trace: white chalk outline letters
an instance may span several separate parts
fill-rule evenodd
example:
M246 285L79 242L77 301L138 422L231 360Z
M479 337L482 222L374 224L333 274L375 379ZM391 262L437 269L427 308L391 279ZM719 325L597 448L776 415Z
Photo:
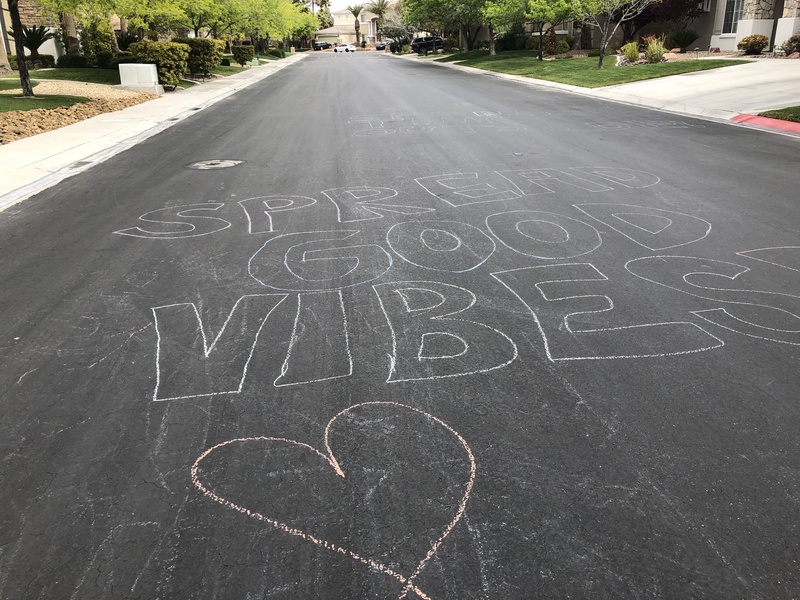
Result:
M493 239L478 227L457 221L441 220L443 221L408 221L395 224L386 232L386 239L388 247L403 260L415 266L429 270L456 273L464 273L476 269L486 262L494 253L496 249L496 245ZM392 243L392 233L410 225L414 229L423 227L418 236L421 243L431 252L445 253L457 251L464 245L474 257L481 258L480 262L468 268L462 269L444 269L422 264L410 259L397 248L398 242ZM474 231L480 234L480 241L487 241L492 247L484 257L478 256L473 249L474 245L470 244L464 244L462 238L446 226L455 225L468 231ZM439 250L430 247L422 237L427 231L440 231L455 239L458 243L453 249Z
M519 198L519 194L510 189L502 190L482 180L477 172L456 173L428 176L414 179L418 185L431 195L454 208L475 204L508 200ZM455 195L465 198L458 203L454 203L443 197L425 185L429 180L451 191ZM477 182L460 184L455 182L475 180Z
M793 271L800 272L800 269L795 268L784 264L778 263L773 260L768 260L764 258L758 258L751 253L764 252L772 250L796 250L800 254L800 246L778 246L780 247L775 247L756 249L749 250L736 253L737 255L757 261L762 262Z
M635 205L612 203L595 203L593 204L574 204L573 207L639 245L651 251L660 251L690 244L703 240L708 236L712 228L711 223L698 217L680 212ZM654 247L636 239L607 220L594 215L582 207L614 207L638 209L645 212L635 212L605 213L628 225L656 236L670 227L661 228L658 232L654 232L634 223L627 221L619 216L628 214L647 215L654 212L663 214L651 215L669 219L671 227L672 219L665 215L679 215L703 223L707 226L705 233L700 237L685 242L664 246Z
M225 203L208 203L202 204L183 205L174 207L166 207L147 212L140 216L139 220L145 222L189 227L183 232L178 231L166 232L150 232L138 227L132 227L112 232L121 235L149 239L179 239L204 236L218 232L231 227L231 223L218 217L190 214L196 211L216 211L223 207ZM165 221L147 218L155 214L170 211L174 211L178 209L184 209L175 213L177 217L218 221L225 224L210 231L192 234L197 228L192 222L174 221Z
M430 281L403 281L372 285L390 330L392 342L392 350L389 356L390 368L386 383L442 379L465 376L488 372L503 368L516 360L518 356L518 348L515 342L504 333L488 325L476 321L450 318L454 315L462 313L473 307L477 300L476 295L468 289L455 285ZM399 295L410 314L429 311L439 307L446 301L446 297L435 289L441 287L457 289L467 293L470 300L468 305L460 309L438 316L430 317L430 321L444 321L461 322L480 327L493 331L506 339L513 349L513 356L504 363L485 368L464 372L398 379L394 379L397 359L397 335L394 329L390 315L384 304L378 288L393 288ZM438 296L443 300L434 306L414 310L410 308L407 297L402 293L407 290L414 290L432 293ZM457 339L464 345L464 352L450 356L441 356L436 358L454 358L465 355L469 349L469 344L459 336L447 331L425 333L440 334ZM427 357L422 355L423 350L421 342L417 352L417 360L432 360L433 357ZM430 285L434 288L426 288L425 285Z
M269 196L251 197L237 202L245 213L248 224L248 234L270 233L274 233L274 226L272 213L293 211L312 206L317 203L316 199L304 196L294 195L267 195ZM250 211L246 208L245 203L250 203L261 200L267 210L258 211L265 216L268 222L269 228L264 231L254 231ZM270 207L269 200L288 200L291 202L287 206L275 208ZM301 199L308 202L298 206L295 206L295 199Z
M436 208L411 206L396 204L385 204L385 202L397 197L399 192L391 188L372 186L357 186L355 187L344 187L327 189L321 192L335 205L337 213L337 220L341 223L350 223L385 218L381 211L406 215L413 215L434 212ZM351 195L356 207L366 212L370 216L364 216L360 218L344 219L342 213L342 205L354 211L339 199L342 192ZM365 192L364 196L359 196L356 192ZM387 196L386 192L391 192Z
M262 330L269 317L277 307L281 305L286 298L287 294L256 294L241 296L235 303L222 327L209 346L205 328L197 306L193 303L179 303L152 308L157 338L156 349L156 382L153 394L153 401L182 400L197 397L204 397L222 394L236 394L240 393L247 375L248 367L254 353ZM161 381L161 368L160 364L162 339L159 324L158 311L161 309L177 307L191 307L195 314L199 331L202 337L204 358L209 358L217 343L225 332L230 321L242 302L249 298L280 298L262 319L251 343L249 352L244 364L238 385L235 389L171 397L159 397L159 389Z
M349 340L348 323L341 289L334 292L311 292L298 294L297 299L297 309L289 345L280 373L273 383L274 387L284 387L337 379L351 376L353 372L353 362ZM299 322L301 321L302 301L305 296L325 294L330 294L333 293L337 294L342 317L345 350L349 366L348 372L339 375L335 375L327 377L287 383L278 383L288 371L293 350L299 339L297 331Z
M647 277L632 270L632 265L642 262L663 261L668 259L687 260L695 260L710 264L718 264L733 267L734 276L708 271L691 271L682 275L682 279L687 285L700 290L720 291L725 293L734 292L792 298L800 298L800 295L758 290L719 288L694 285L688 278L694 275L721 277L733 281L751 270L750 268L730 262L704 258L683 256L663 256L644 257L628 261L625 265L626 270L637 277L648 282L677 291L690 296L707 300L716 303L744 306L758 306L784 313L793 317L800 323L800 314L794 313L788 310L755 302L745 302L715 298L701 293L693 293L685 290ZM721 328L741 334L752 338L795 346L800 346L800 341L795 342L774 337L769 337L768 332L798 334L800 330L784 330L769 327L741 319L730 313L724 307L700 310L690 312L700 318ZM759 333L763 331L763 336L747 332L722 323L720 319L715 319L710 316L722 314L731 321L755 328Z
M608 281L608 277L601 272L592 263L567 263L563 264L526 267L491 273L494 278L516 296L528 310L536 325L542 338L546 355L551 362L563 361L650 358L691 354L723 347L725 342L693 323L682 321L654 323L616 327L588 329L573 331L570 326L570 317L576 315L608 312L615 308L612 298L602 294L591 294L557 297L549 297L541 286L553 283L559 284L575 282ZM661 352L642 354L618 354L603 356L554 356L546 333L535 311L512 286L503 281L502 275L521 271L540 272L545 269L552 271L560 267L575 267L578 266L590 267L599 277L579 279L536 279L534 286L541 297L547 302L583 298L601 298L607 300L608 306L601 310L580 311L568 314L563 317L563 328L571 335L575 337L588 333L608 332L680 325L696 328L715 341L714 345L673 352Z
M505 246L511 250L522 255L544 260L566 260L591 253L602 245L602 238L598 230L591 225L580 220L555 213L541 211L519 210L517 211L509 211L493 214L486 217L485 221L487 229ZM555 248L571 240L570 231L557 222L545 217L555 217L559 220L564 220L578 224L583 229L587 228L593 232L595 238L594 245L586 250L582 250L579 246L576 250L555 256L545 256L524 251L516 247L507 241L501 233L496 224L493 229L491 221L497 221L508 215L530 215L534 217L542 216L546 218L521 219L515 223L515 231L525 238L539 244L550 244ZM566 238L563 242L551 242L531 237L519 229L520 224L529 222L546 223L555 226L564 231Z
M267 241L253 255L248 262L248 272L252 278L264 286L281 291L310 292L336 291L370 282L379 278L389 271L393 263L392 255L381 246L377 244L358 244L350 246L319 248L302 252L301 262L342 260L346 258L355 259L355 264L345 273L335 278L342 279L357 270L361 262L359 256L341 257L342 256L314 258L315 253L350 250L361 248L378 248L386 257L389 263L384 267L379 267L380 272L362 281L358 281L345 285L316 288L281 287L265 277L261 279L254 272L254 260L271 244L279 247L279 241L295 237L306 236L311 238L289 246L283 253L283 260L278 256L281 252L271 252L268 248L267 253L273 256L270 260L265 260L267 275L274 275L269 265L276 266L282 264L286 272L300 282L307 282L311 284L324 284L332 279L318 280L306 279L293 271L289 263L289 255L295 249L305 245L323 242L342 242L360 234L361 230L343 230L341 231L315 231L290 233L277 236Z

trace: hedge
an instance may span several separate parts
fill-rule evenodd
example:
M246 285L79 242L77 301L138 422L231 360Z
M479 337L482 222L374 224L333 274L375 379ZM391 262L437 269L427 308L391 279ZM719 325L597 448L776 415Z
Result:
M188 45L190 49L188 61L188 66L189 72L193 75L199 73L205 75L209 74L211 69L221 64L225 48L225 42L221 40L217 40L206 38L181 38L175 37L172 41L176 43L180 43Z
M156 64L158 72L159 83L163 85L176 86L187 70L187 66L190 49L186 44L170 42L154 41L144 41L134 43L129 46L129 51L139 58L142 63Z
M247 62L254 60L255 55L254 47L251 45L234 45L232 48L232 54L237 63L244 67Z
M40 60L41 68L54 68L56 65L55 56L48 54L39 54ZM12 70L18 70L18 64L16 55L9 54L8 57L9 63ZM29 69L34 69L30 56L26 55L25 58L25 62Z

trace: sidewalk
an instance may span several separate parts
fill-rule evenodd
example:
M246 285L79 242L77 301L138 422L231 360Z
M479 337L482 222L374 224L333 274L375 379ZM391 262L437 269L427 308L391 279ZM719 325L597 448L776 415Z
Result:
M688 116L753 125L777 132L800 135L800 124L754 116L758 113L773 109L800 105L800 60L759 58L748 64L710 70L593 89L519 76L485 71L452 63L431 62L438 65L515 81L528 85L546 87L627 104L636 105ZM418 60L415 55L405 55L412 60Z
M116 112L103 114L79 123L0 146L0 163L3 167L3 175L0 179L0 211L25 198L88 168L164 130L176 122L245 88L304 58L307 53L300 53L232 76L219 79ZM511 80L530 86L555 88L578 94L690 116L754 127L800 137L800 124L754 116L764 110L800 105L800 60L757 59L748 64L596 89L590 89L540 80L479 70L451 63L431 63L439 66ZM417 60L416 55L401 58Z
M278 61L272 61L231 76L217 79L112 113L105 113L75 124L0 146L0 163L2 170L0 181L0 211L22 200L96 164L166 129L175 123L251 85L304 58L305 53L298 53Z

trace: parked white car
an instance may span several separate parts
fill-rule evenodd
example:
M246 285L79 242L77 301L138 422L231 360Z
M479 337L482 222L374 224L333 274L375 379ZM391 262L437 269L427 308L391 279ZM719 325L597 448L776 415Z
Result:
M340 44L334 48L334 52L356 52L357 50L355 44L351 43L344 43Z

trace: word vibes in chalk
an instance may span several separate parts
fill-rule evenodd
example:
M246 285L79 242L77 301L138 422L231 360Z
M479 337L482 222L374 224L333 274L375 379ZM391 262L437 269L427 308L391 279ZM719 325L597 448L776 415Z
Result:
M264 326L282 303L293 302L294 323L281 369L273 375L274 387L302 385L352 376L351 327L342 290L367 284L383 314L388 338L387 383L459 377L502 369L516 360L520 351L511 333L469 317L479 298L468 288L436 280L438 274L453 277L483 269L527 318L529 327L542 341L546 356L551 362L668 357L710 351L725 345L719 336L728 331L770 342L800 346L800 295L753 289L747 282L748 265L673 254L709 236L711 223L685 213L631 204L600 202L572 204L569 214L532 210L491 211L492 203L520 199L533 200L567 188L593 194L650 187L660 183L655 175L624 168L576 168L567 170L535 169L496 172L487 177L476 173L454 173L415 179L417 192L403 195L388 187L329 188L320 194L334 205L339 223L364 225L337 230L282 233L292 212L312 209L318 200L305 196L273 195L239 201L250 235L270 235L248 262L248 272L267 293L246 295L237 300L212 339L195 303L171 304L152 308L157 337L155 401L240 393ZM598 225L607 237L621 236L653 254L627 261L625 271L639 280L705 301L705 307L690 312L693 317L662 322L626 322L609 293L610 278L587 259L603 244ZM121 235L157 240L191 238L216 234L234 225L219 212L227 205L212 203L165 208L141 215L139 225L114 232ZM740 251L743 262L756 261L794 276L800 269L800 246ZM477 204L488 210L481 227L457 221L430 219L438 208L457 209ZM363 228L380 226L385 214L416 217L384 227L385 245L364 240ZM502 248L531 264L513 269L491 271L489 259ZM389 281L395 261L418 268L425 276L409 281ZM313 360L319 347L329 348L326 361Z

